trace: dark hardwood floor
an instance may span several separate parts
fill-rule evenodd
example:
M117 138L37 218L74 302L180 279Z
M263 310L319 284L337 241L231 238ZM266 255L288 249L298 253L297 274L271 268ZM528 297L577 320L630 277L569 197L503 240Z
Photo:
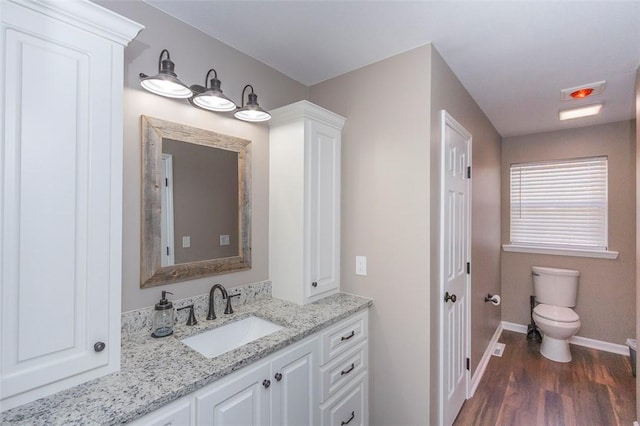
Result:
M635 407L635 379L632 375L629 357L571 345L573 359L571 363L557 363L540 356L538 343L527 340L524 334L504 330L499 341L506 344L502 358L492 356L482 379L473 397L465 402L454 424L459 425L515 425L519 426L536 425L621 425L630 426L636 418Z

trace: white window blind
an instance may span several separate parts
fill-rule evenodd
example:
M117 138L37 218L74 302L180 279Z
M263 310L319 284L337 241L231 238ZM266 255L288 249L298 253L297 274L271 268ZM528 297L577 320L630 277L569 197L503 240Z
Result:
M607 251L607 157L596 157L548 162L513 164L510 169L510 216L511 220L510 231L511 244L557 248L595 250Z

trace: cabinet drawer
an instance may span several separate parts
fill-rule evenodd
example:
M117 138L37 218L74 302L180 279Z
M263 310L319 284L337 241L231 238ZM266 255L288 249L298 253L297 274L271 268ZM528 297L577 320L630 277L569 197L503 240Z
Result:
M153 412L130 423L131 426L188 426L192 424L192 402L189 396L186 396L163 407Z
M368 426L368 377L365 373L357 383L335 398L321 410L322 425L327 426Z
M349 318L326 331L322 335L322 357L321 364L323 365L340 354L354 347L367 338L368 332L368 311L364 312Z
M321 394L322 401L325 401L362 373L367 371L368 365L368 345L366 341L361 343L357 346L321 368Z

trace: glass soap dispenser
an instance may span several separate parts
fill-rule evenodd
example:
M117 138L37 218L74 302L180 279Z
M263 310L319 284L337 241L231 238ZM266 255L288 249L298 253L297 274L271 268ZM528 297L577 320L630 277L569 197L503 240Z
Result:
M174 294L167 291L162 291L162 296L159 302L155 306L153 321L153 332L151 336L156 338L165 337L173 334L173 329L175 322L175 315L172 302L168 301L166 298L166 294Z

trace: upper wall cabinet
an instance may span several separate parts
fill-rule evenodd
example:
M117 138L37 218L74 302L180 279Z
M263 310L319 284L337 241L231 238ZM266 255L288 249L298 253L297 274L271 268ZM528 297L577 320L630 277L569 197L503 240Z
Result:
M270 189L269 246L270 275L274 296L300 304L309 303L339 291L340 279L340 175L341 131L346 119L305 100L272 111L270 138Z
M122 219L122 128L123 60L124 46L141 30L141 26L87 1L4 0L0 4L0 91L3 95L0 110L1 164L0 186L1 296L0 330L1 336L0 404L3 410L120 369L120 334Z

